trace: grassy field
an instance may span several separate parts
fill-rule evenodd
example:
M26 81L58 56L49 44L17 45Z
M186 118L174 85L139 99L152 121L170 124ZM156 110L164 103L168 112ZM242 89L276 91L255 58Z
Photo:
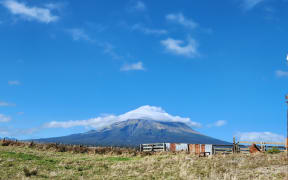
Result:
M233 155L219 155L211 157L198 157L190 154L182 153L168 153L146 154L130 151L114 152L94 150L85 151L81 153L71 151L67 152L58 152L65 151L46 146L31 146L30 145L12 145L4 146L0 145L0 179L81 179L198 179L217 179L232 180L241 179L245 180L250 179L288 179L288 161L286 153L272 154L242 155L241 154Z

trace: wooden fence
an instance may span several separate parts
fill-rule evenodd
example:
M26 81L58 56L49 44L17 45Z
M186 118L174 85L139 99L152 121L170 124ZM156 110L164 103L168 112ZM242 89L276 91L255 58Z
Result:
M140 147L140 151L147 152L153 152L166 151L166 144L164 143L155 143L153 144L141 144Z
M255 144L257 149L258 149L262 152L265 152L273 148L277 149L281 152L287 151L288 153L288 147L284 145L286 144L285 143L277 142L256 142L244 141L240 141L236 143L235 138L233 140L233 144L228 145L210 145L210 147L212 146L212 154L221 154L242 153L250 153L250 146L254 144ZM141 144L140 147L140 151L147 152L171 151L177 151L172 148L172 143L153 143L155 144ZM194 151L190 148L191 144L187 144L188 147L185 150L189 152L191 151L193 153ZM203 153L207 152L204 150L206 152L199 151L198 154L202 152ZM167 148L167 144L171 144ZM211 154L211 151L208 153Z
M278 149L281 153L282 152L288 151L288 148L285 143L277 142L259 142L245 141L241 141L237 143L242 144L246 144L246 146L249 146L253 144L257 145L262 152L266 152L266 151L271 149L274 148ZM249 148L242 148L242 150L248 149L249 152Z
M212 145L198 144L194 144L168 143L153 143L149 144L140 144L140 151L145 152L150 152L169 151L173 151L171 152L178 151L187 151L191 153L200 154L216 154L220 153L225 154L234 152L233 151L233 145ZM206 146L209 147L210 145L210 149L206 152L206 148L202 148ZM178 148L174 147L174 145L178 145L182 147L180 148L181 147ZM196 145L195 146L194 148L190 148L194 146L192 145ZM185 149L184 146L184 145L186 145Z
M287 151L288 153L288 148L286 144L281 142L260 142L244 141L240 141L236 143L235 138L233 138L233 144L231 145L213 145L213 154L217 154L221 153L225 154L232 153L250 153L250 146L254 144L256 145L258 149L262 152L265 152L271 149L275 148L279 150L280 152L284 152Z

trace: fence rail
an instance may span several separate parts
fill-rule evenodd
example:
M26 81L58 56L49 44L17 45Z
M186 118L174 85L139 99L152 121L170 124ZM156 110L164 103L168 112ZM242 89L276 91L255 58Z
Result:
M213 147L215 154L220 153L249 153L250 151L250 145L255 144L257 147L261 152L265 152L274 148L276 148L281 152L283 152L288 151L288 145L284 143L280 142L263 142L245 141L240 141L236 143L235 138L233 138L233 145L227 146L229 145L214 145Z
M244 153L250 153L250 145L255 144L256 146L257 151L265 152L274 148L276 148L281 152L288 151L288 149L287 144L285 147L285 143L279 142L258 142L244 141L240 141L236 143L235 138L233 140L233 144L228 145L210 145L210 147L212 146L212 150L208 152L210 153L208 154L217 154ZM150 152L169 151L173 151L171 147L173 143L169 143L166 145L168 143L155 143L153 144L141 144L140 146L140 150L146 152ZM179 148L183 151L187 151L193 153L203 153L205 154L207 150L204 147L204 150L201 150L202 145L195 146L196 150L192 148L191 144L181 144L189 147L183 149L183 147ZM173 150L176 151L180 151L178 150Z
M238 143L243 144L261 144L276 145L281 145L285 146L285 143L277 142L259 142L245 141L241 141Z
M166 147L165 143L157 143L153 144L141 144L140 147L140 151L147 152L151 152L156 151L154 152L162 151L166 151Z

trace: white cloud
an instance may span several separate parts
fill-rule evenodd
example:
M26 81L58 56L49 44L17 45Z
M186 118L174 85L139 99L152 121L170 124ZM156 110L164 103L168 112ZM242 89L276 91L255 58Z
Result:
M127 9L129 12L134 12L136 11L141 12L146 11L147 8L145 3L143 1L137 0L134 0L130 1L130 2Z
M196 127L201 127L201 123L191 121L190 118L184 118L179 116L175 116L171 115L166 112L160 107L158 107L146 105L146 106L139 107L138 109L133 110L121 115L115 116L117 115L108 115L94 118L86 120L66 121L62 122L54 121L50 122L45 125L46 128L69 128L77 126L91 127L94 128L99 129L112 124L116 122L119 122L131 119L142 119L159 121L172 122L180 122L188 124L189 126Z
M77 28L73 28L71 29L67 29L67 32L71 35L73 40L76 41L82 40L87 41L93 42L91 41L93 41L86 32L82 29Z
M149 35L152 34L161 35L169 33L165 30L163 29L154 29L148 28L140 24L134 24L131 29L134 31L135 30L137 30L144 33Z
M4 0L2 3L12 14L17 15L18 15L24 19L29 21L34 20L45 23L49 23L57 21L59 18L59 17L54 15L51 13L51 9L48 8L32 7L27 6L25 3L21 3L15 0Z
M220 120L216 121L216 122L212 124L208 124L207 127L211 128L212 127L221 127L226 125L227 123L227 121L225 120Z
M142 62L139 62L131 64L126 64L121 67L121 71L125 71L140 70L145 70L144 66L143 68L143 63Z
M0 122L8 122L12 119L11 118L3 114L0 114Z
M276 72L276 76L279 77L288 77L288 71L277 70Z
M223 120L218 120L220 121L217 121L213 124L217 127L219 127L223 126L227 124L227 121Z
M285 141L285 137L282 135L277 134L269 132L241 132L236 134L236 137L238 137L240 141L252 141L269 142L283 142Z
M11 85L20 85L21 84L20 81L16 80L12 80L14 81L8 81L8 84Z
M165 48L168 52L170 52L174 54L181 55L193 58L194 57L198 55L197 44L195 40L189 37L185 46L185 42L181 40L177 40L172 38L167 38L169 39L163 40L162 39L161 43Z
M110 56L114 59L121 59L122 57L122 56L118 54L115 50L115 48L112 44L108 42L103 42L105 43L98 43L98 46L102 48L103 48L105 54L109 55Z
M0 128L0 135L5 136L9 136L10 134L9 135L10 131L5 128Z
M111 43L107 42L101 42L97 40L90 37L83 29L79 28L72 28L70 29L66 29L66 33L67 31L74 41L85 41L91 43L92 43L100 48L102 48L104 53L110 56L114 59L120 59L123 57L121 56L115 52L115 48Z
M17 129L9 127L0 127L0 134L1 136L16 137L18 136L23 137L23 135L28 135L33 134L41 130L43 128L33 128L21 129Z
M184 26L188 28L194 29L199 26L198 25L195 21L194 21L190 19L188 19L181 13L177 13L179 14L170 14L166 15L166 20L170 21L171 22L177 23Z
M15 104L7 103L9 102L0 101L0 108L1 106L4 107L11 106L15 106Z
M45 7L51 10L59 10L57 11L61 10L65 5L66 7L66 3L48 3L44 5Z
M10 106L10 103L5 102L1 101L0 102L0 106Z
M242 1L242 5L245 10L251 10L252 9L259 4L265 1L266 0L240 0Z

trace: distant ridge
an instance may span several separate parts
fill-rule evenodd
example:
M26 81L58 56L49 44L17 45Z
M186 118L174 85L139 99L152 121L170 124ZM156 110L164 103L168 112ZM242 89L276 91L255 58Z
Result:
M163 142L180 143L203 144L230 144L230 143L210 137L203 135L198 132L194 130L184 123L178 122L163 122L151 120L137 119L126 120L128 121L118 122L111 125L100 130L92 130L85 133L74 134L66 136L58 137L51 138L39 139L33 141L48 143L49 142L69 144L83 144L87 145L108 146L137 146L144 143L154 143Z

